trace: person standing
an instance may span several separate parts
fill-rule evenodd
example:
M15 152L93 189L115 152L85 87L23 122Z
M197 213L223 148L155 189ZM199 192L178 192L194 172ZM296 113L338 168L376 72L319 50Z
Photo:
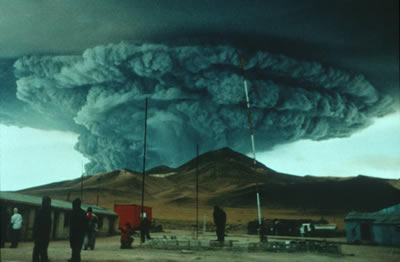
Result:
M88 230L85 236L84 243L84 250L88 250L88 246L91 250L93 250L95 246L96 234L98 222L96 215L92 212L92 208L90 207L89 206L87 210L88 226Z
M51 215L51 198L45 195L42 199L42 206L39 210L35 217L33 229L33 233L34 245L32 258L33 262L48 262L48 255L47 251L50 239L50 235L52 222Z
M81 209L81 200L78 198L73 201L72 206L73 206L72 211L70 214L70 221L69 240L72 251L71 259L68 260L71 262L80 262L81 260L80 254L83 244L84 236L88 229L88 222L87 217L85 211Z
M141 243L144 243L146 238L149 240L151 239L149 232L151 226L151 222L150 221L147 217L146 213L144 211L142 217L142 218L140 226L141 236Z
M10 247L11 248L17 248L18 244L23 221L22 215L18 213L18 208L14 208L13 211L14 214L12 215L11 220L11 239L12 243Z
M4 248L7 237L7 232L9 227L10 217L9 213L7 211L6 207L2 205L1 208L0 214L1 220L1 228L0 243L0 247L3 248Z
M222 242L224 241L225 231L226 218L226 214L220 207L216 206L214 206L214 210L213 214L214 222L216 225L216 234L218 239L217 240Z

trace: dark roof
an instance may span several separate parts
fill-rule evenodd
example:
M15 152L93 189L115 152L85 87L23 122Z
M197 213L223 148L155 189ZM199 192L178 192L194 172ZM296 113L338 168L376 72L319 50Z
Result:
M400 203L395 205L394 205L383 209L377 212L382 213L393 213L400 214Z
M35 206L41 206L42 202L42 198L40 197L35 196L16 193L10 192L0 192L0 200L4 200L14 202L27 204ZM87 210L88 207L92 207L93 212L97 214L101 214L117 216L118 214L113 211L104 209L95 205L85 204L81 203L83 204L81 205L82 209ZM72 202L60 200L52 199L51 204L52 207L67 210L72 210Z
M356 221L365 220L371 221L374 224L400 224L400 214L390 213L381 213L377 212L373 213L367 213L351 212L346 216L345 221L358 220Z

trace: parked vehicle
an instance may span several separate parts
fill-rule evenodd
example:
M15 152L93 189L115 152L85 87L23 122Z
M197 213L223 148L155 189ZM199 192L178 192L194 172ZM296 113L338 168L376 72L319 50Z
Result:
M337 228L336 224L319 224L307 223L303 223L300 227L300 235L304 237L305 236L312 236L314 237L319 236L324 237L329 236L333 236L337 234Z

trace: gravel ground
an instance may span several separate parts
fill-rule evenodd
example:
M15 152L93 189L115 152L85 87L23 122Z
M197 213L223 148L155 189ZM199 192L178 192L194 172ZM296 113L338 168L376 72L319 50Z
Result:
M81 251L82 262L107 261L113 262L132 261L158 261L162 262L205 261L273 261L281 262L286 261L329 262L346 261L355 262L366 261L379 262L383 261L388 262L396 262L400 261L400 247L393 248L391 247L366 246L341 245L344 256L309 253L283 253L261 252L244 252L220 250L212 251L167 250L151 249L138 244L139 239L135 238L133 249L125 249L121 250L119 247L119 236L98 238L96 242L96 248L92 251ZM31 258L33 246L33 242L22 242L17 249L11 249L7 247L1 250L1 261L31 261ZM71 253L68 240L51 241L48 251L51 262L67 261ZM153 234L152 237L160 237L174 235L179 239L184 238L190 239L192 237L189 232L179 231L168 231L170 232ZM232 234L226 239L233 240L253 242L257 241L257 236L239 235ZM214 234L208 233L203 235L199 239L215 239Z

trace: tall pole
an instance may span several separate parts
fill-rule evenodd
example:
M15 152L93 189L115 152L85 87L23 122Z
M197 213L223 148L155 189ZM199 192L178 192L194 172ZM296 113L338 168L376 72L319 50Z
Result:
M199 146L197 143L196 148L196 241L198 238L198 205L199 199L198 192L199 194L198 177L198 171L199 153Z
M147 129L147 116L148 102L148 98L146 98L145 101L145 119L144 138L144 147L143 162L142 181L142 190L141 213L141 217L143 216L144 210L144 193L145 179L145 175L146 157L146 147Z
M84 176L83 167L83 163L82 161L81 171L82 175L81 173L81 195L80 193L81 197L81 201L83 202L83 182Z
M83 174L82 172L81 179L81 183L80 196L82 202L83 200Z
M99 200L100 186L101 177L99 176L97 179L97 195L96 204L98 207L99 203Z
M250 134L252 147L253 157L253 162L254 172L256 179L256 194L258 213L259 230L260 236L260 241L262 241L263 237L261 227L262 226L261 215L260 200L258 182L258 177L256 167L257 162L256 159L256 155L254 137L254 133L253 128L251 111L248 93L247 82L246 83L244 64L244 59L245 58L241 57L241 62L243 78L246 101L248 112L248 118Z

